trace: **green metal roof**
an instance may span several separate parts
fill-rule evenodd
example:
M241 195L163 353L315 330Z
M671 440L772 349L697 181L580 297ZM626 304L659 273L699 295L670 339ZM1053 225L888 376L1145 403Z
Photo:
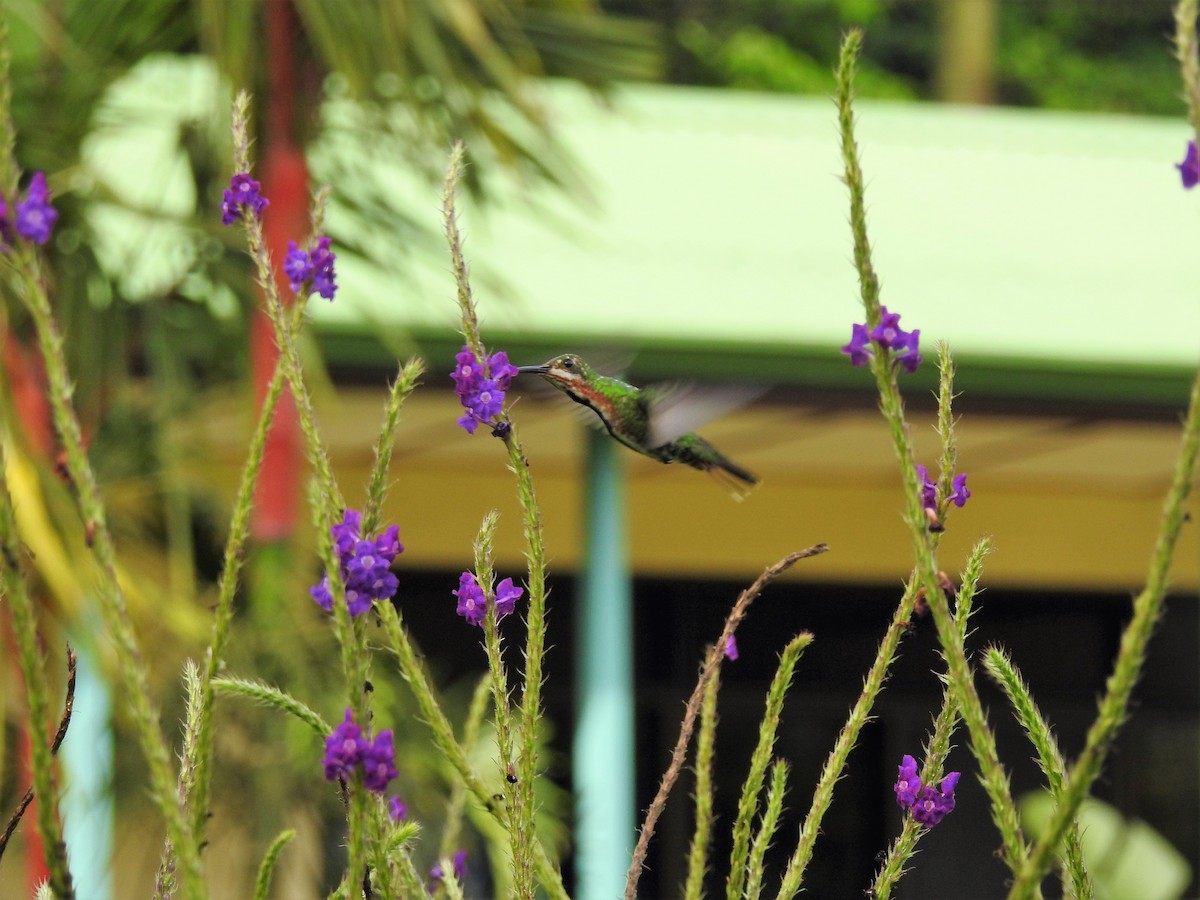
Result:
M501 291L479 276L475 287L488 341L534 353L602 344L637 350L640 375L694 375L716 369L808 385L867 385L836 351L860 317L834 111L827 99L657 86L625 86L610 111L570 83L550 83L545 96L562 137L592 179L594 201L582 203L548 188L495 183L495 205L482 212L463 199L461 209L472 269L504 285ZM960 363L961 387L1014 398L1045 396L1181 404L1200 355L1200 310L1194 265L1200 195L1183 191L1172 163L1181 156L1188 131L1181 120L862 101L858 107L871 236L885 303L928 341L947 339ZM312 305L334 363L374 356L362 339L392 326L448 350L457 321L448 261L420 262L410 282L397 283L366 265L339 261L342 289L337 303ZM391 181L437 224L440 198L437 190L397 171Z

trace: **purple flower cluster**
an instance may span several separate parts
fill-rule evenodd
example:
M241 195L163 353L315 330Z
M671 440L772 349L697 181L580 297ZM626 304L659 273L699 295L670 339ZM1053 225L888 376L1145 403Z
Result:
M1183 187L1190 190L1200 182L1200 158L1198 154L1196 142L1192 140L1188 142L1184 160L1180 163L1175 164L1180 173Z
M289 241L283 268L292 289L298 296L305 297L314 291L327 300L333 300L337 287L335 280L334 263L337 256L330 249L332 240L324 235L317 239L316 247L308 251L299 249L294 241Z
M454 855L452 862L452 868L453 874L456 880L461 883L464 879L466 874L466 868L467 850L459 850ZM432 867L429 874L430 879L435 883L442 882L445 878L445 873L440 862Z
M931 479L925 466L918 465L916 469L919 477L922 481L923 505L926 510L936 511L937 505L937 499L936 482ZM947 499L957 507L962 508L973 493L966 486L967 473L959 473L952 478L952 491Z
M44 172L38 171L33 176L23 198L16 200L11 220L8 205L0 196L0 239L5 244L11 244L18 236L38 245L44 245L49 241L59 215L52 204Z
M361 536L361 512L346 509L342 523L332 526L331 532L345 589L348 610L353 617L367 611L375 600L386 600L394 595L398 587L398 579L389 569L397 555L405 549L398 539L398 526L390 526L372 540ZM328 573L320 583L310 588L311 597L326 611L332 611L333 601Z
M484 364L468 346L464 345L461 352L456 355L456 367L452 374L461 405L468 411L457 420L459 425L473 435L479 423L489 423L502 412L506 392L513 377L518 374L517 368L511 365L505 352L501 351L491 355Z
M458 600L456 612L472 625L482 626L486 617L487 605L487 596L473 573L465 571L461 574L459 589L451 592ZM495 606L497 622L504 617L515 612L515 604L523 593L523 589L514 585L511 578L505 578L495 588Z
M16 202L14 219L10 224L7 217L7 206L0 197L0 228L6 237L10 237L13 230L21 237L38 245L45 245L51 237L58 215L51 202L44 172L39 171L34 174L26 191L24 198Z
M260 194L261 184L245 173L238 173L232 176L229 189L224 191L222 206L222 223L227 226L234 224L241 217L242 211L247 209L256 217L260 218L269 201Z
M901 764L898 768L898 780L894 787L897 803L904 809L911 810L914 820L928 828L938 824L955 806L954 791L961 774L957 772L951 772L943 779L937 788L922 784L915 759L909 755L905 755Z
M353 711L347 707L344 719L326 739L326 748L324 758L324 773L327 780L349 780L356 766L362 768L364 787L375 793L384 793L390 780L397 776L393 732L389 729L382 730L372 738L353 720Z
M885 307L881 307L881 322L876 328L870 330L866 324L856 324L852 326L852 336L849 343L840 348L841 352L847 354L855 367L865 365L874 353L874 345L893 352L893 357L908 374L917 369L922 359L919 353L919 340L920 330L905 331L899 327L900 314L892 313Z

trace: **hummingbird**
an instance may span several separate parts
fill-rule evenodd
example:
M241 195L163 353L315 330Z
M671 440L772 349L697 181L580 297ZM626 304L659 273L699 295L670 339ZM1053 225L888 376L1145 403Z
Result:
M663 463L680 463L711 473L741 496L759 482L756 476L727 458L710 443L689 429L725 410L742 403L759 391L731 390L722 402L711 404L683 399L684 390L656 387L640 388L615 378L598 374L576 354L563 354L539 365L517 367L518 374L537 374L576 402L594 411L609 434L630 449Z

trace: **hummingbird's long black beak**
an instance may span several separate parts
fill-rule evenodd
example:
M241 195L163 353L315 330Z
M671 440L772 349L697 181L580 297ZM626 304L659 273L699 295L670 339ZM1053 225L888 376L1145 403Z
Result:
M547 374L550 370L550 366L542 365L521 366L516 368L519 374Z

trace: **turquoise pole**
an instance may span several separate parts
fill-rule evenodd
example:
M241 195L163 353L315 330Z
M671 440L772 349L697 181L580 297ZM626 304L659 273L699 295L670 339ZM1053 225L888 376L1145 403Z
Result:
M89 640L76 641L77 657L76 693L70 726L60 751L67 784L62 803L65 841L70 851L70 867L80 900L109 900L113 895L113 863L115 820L114 797L112 792L114 745L112 726L111 696ZM98 621L93 633L100 633Z
M632 651L632 597L622 468L616 443L603 431L588 429L586 487L587 498L585 558L576 634L576 718L572 756L576 817L576 897L580 900L610 900L621 896L635 836L635 776Z

